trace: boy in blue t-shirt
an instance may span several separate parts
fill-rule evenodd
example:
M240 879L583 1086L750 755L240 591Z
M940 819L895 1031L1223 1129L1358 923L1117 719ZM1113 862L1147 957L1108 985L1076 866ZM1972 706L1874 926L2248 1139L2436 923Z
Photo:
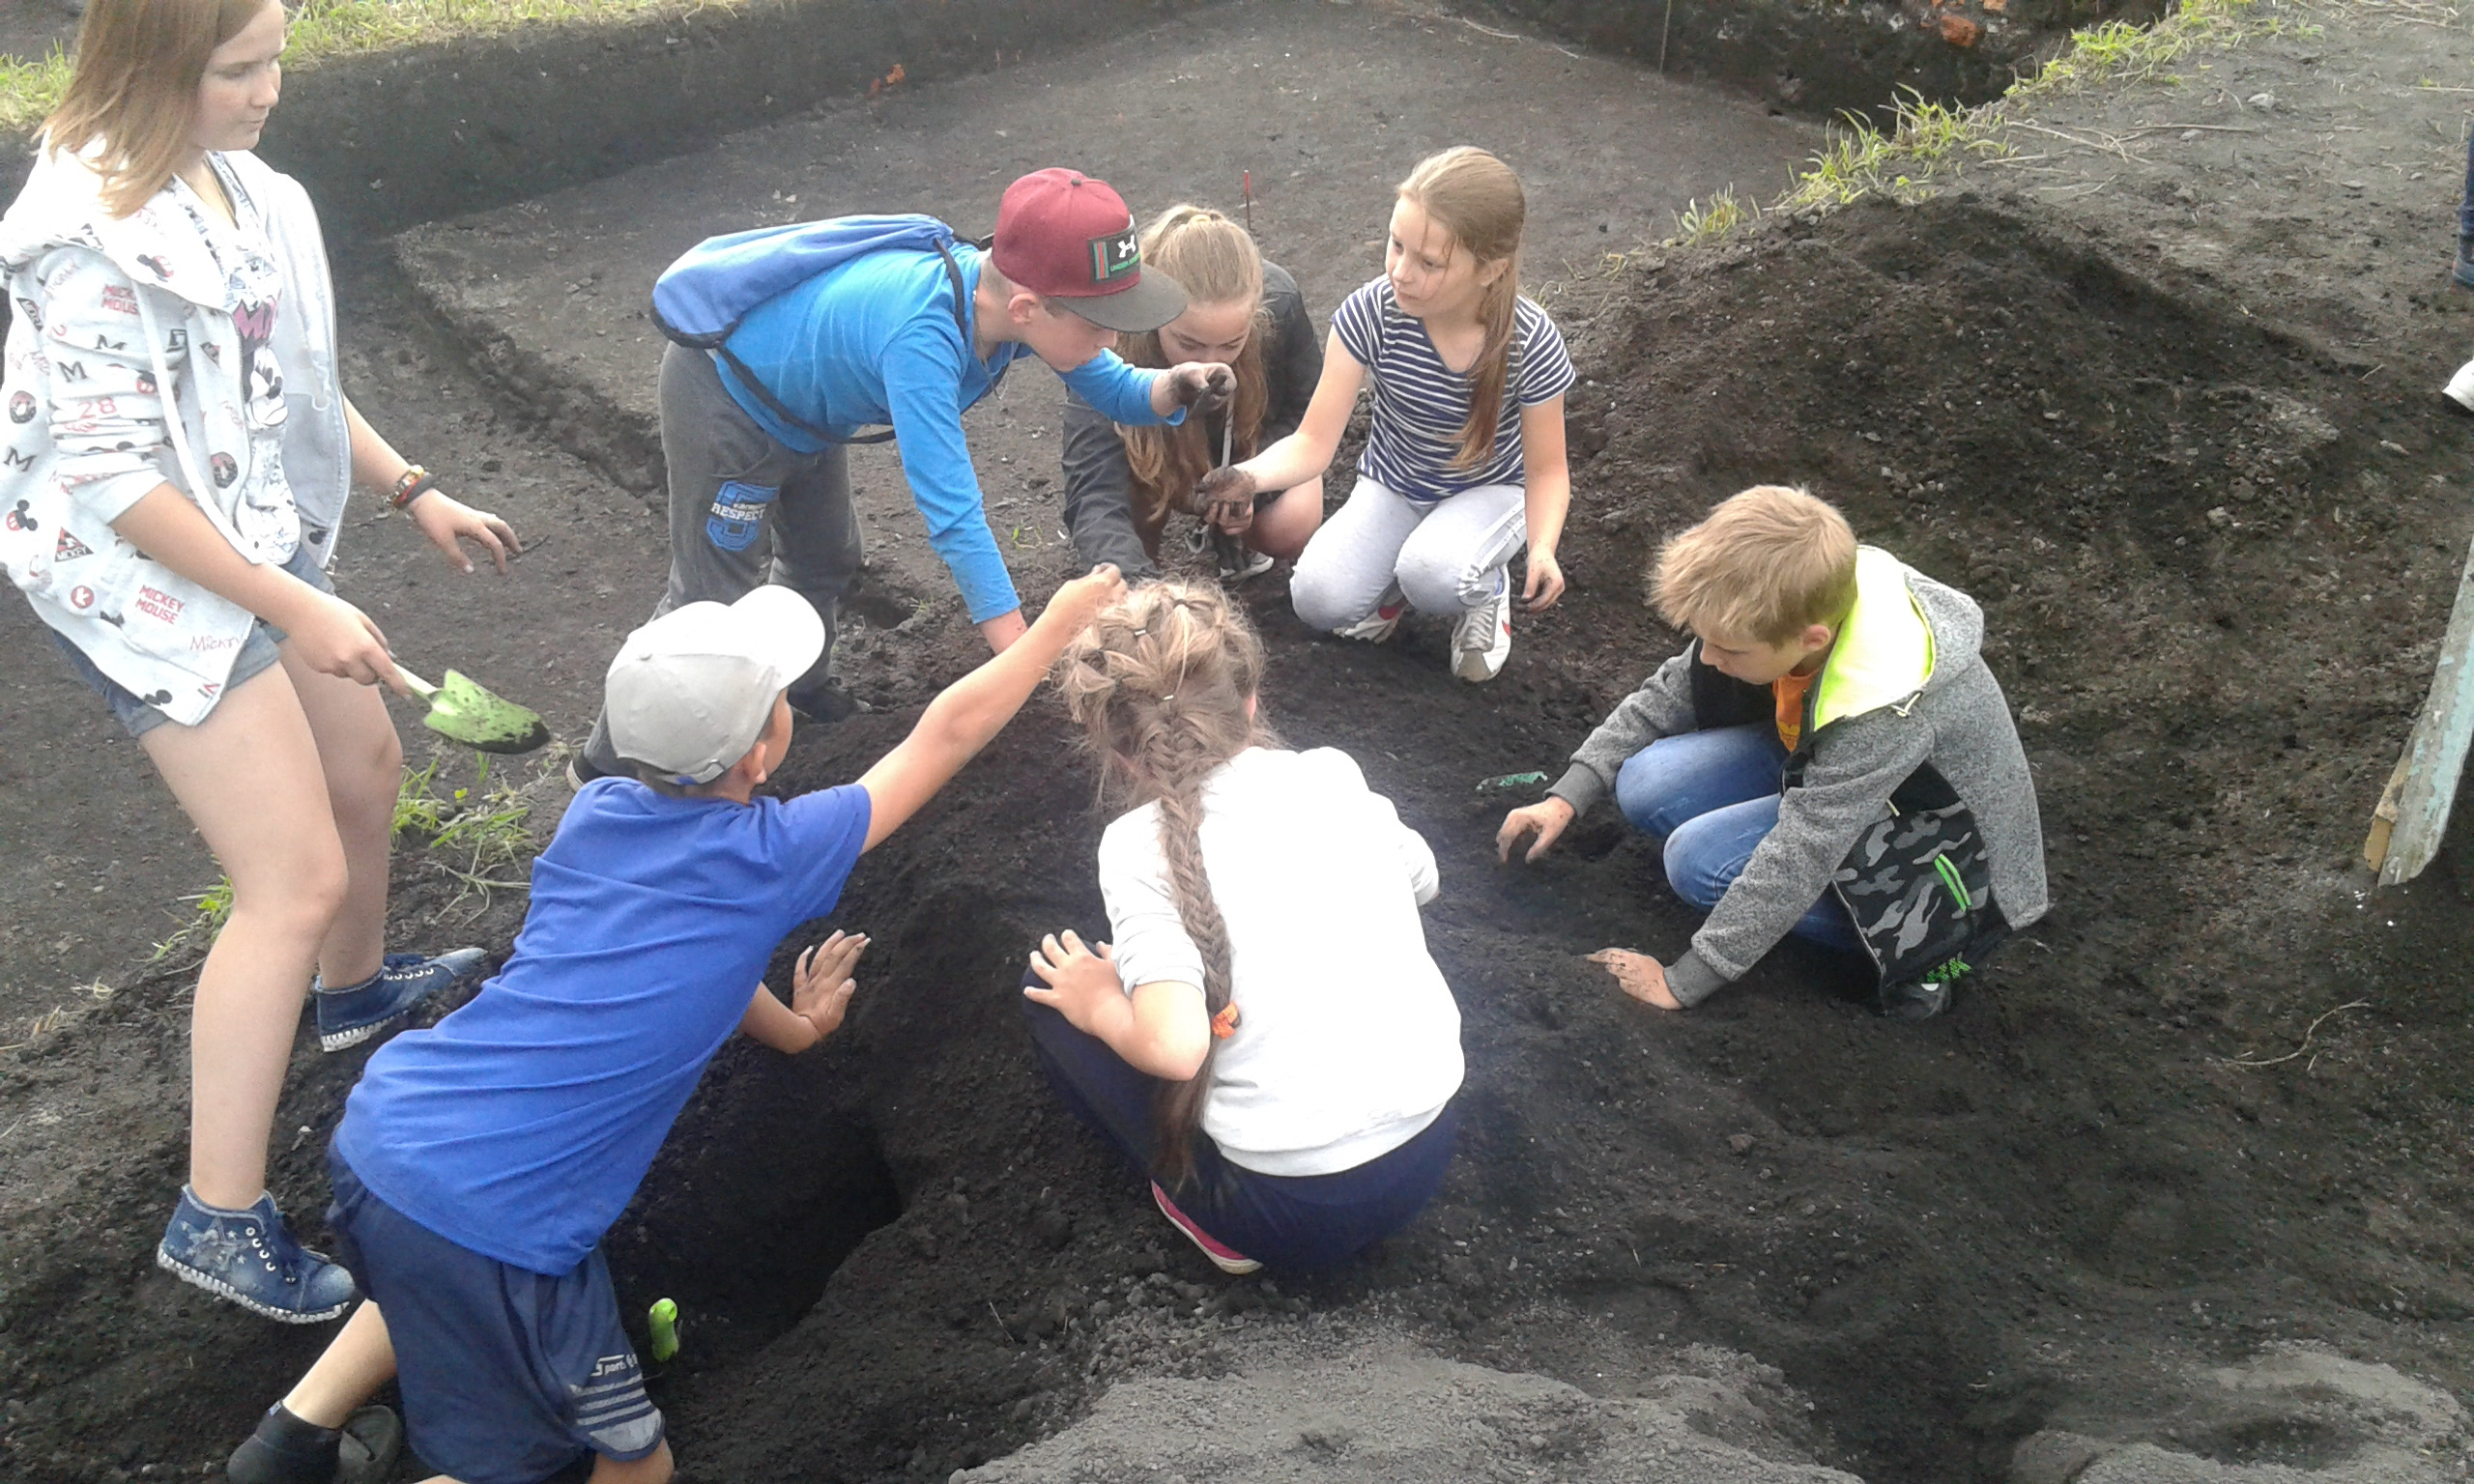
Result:
M405 1033L371 1057L330 1149L339 1257L369 1298L228 1465L236 1484L324 1484L336 1473L340 1431L381 1384L400 1379L406 1438L426 1463L464 1484L534 1484L591 1460L594 1484L663 1484L672 1471L662 1416L647 1398L598 1242L628 1203L706 1063L735 1028L786 1053L807 1050L841 1024L865 939L837 932L799 957L788 1007L764 987L761 975L783 935L831 910L855 861L915 813L1010 719L1096 611L1125 591L1112 566L1067 584L1022 639L938 696L905 741L851 785L787 799L754 796L787 753L792 723L784 692L823 648L823 624L812 605L788 587L762 586L731 605L689 603L637 629L610 666L605 699L612 737L640 777L597 779L579 792L533 869L532 904L505 969L437 1027Z
M1181 423L1188 410L1215 413L1234 391L1233 371L1199 361L1158 370L1132 368L1112 352L1118 333L1153 330L1184 312L1187 294L1170 276L1143 265L1135 221L1123 199L1102 180L1052 167L1021 176L1003 193L990 248L887 249L859 255L781 292L749 312L715 352L667 345L659 372L659 420L669 486L671 573L656 614L691 600L729 601L767 581L801 591L826 618L826 647L791 688L792 709L816 721L836 721L855 708L829 681L835 609L862 561L845 446L870 427L890 427L931 546L950 569L970 619L1000 653L1025 627L1018 598L986 515L961 415L990 393L1015 360L1037 357L1089 404L1121 425ZM571 772L580 781L618 769L606 725L597 725Z

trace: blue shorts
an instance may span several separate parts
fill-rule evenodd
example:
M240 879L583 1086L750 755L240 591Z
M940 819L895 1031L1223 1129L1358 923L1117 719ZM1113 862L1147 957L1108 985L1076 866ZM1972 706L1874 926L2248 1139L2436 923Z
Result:
M104 699L129 736L139 737L172 720L164 713L105 675L81 649L55 632L52 637L81 680ZM287 637L282 630L261 619L254 622L238 654L222 691L226 695L280 661L280 646ZM328 574L319 567L304 543L283 566L283 570L324 592L331 593L335 590Z
M623 1462L647 1456L664 1441L664 1418L646 1394L641 1368L623 1327L604 1257L598 1248L571 1273L553 1277L495 1261L439 1236L370 1194L339 1154L330 1149L332 1202L328 1213L339 1260L385 1316L397 1365L407 1441L427 1466L465 1484L540 1484L598 1455Z

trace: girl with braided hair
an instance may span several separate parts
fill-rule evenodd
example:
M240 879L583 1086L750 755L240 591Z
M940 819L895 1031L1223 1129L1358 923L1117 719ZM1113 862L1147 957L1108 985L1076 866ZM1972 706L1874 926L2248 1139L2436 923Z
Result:
M1114 942L1086 945L1071 930L1049 935L1032 956L1023 992L1035 1049L1059 1097L1147 1174L1160 1211L1224 1271L1330 1266L1400 1228L1432 1197L1453 1154L1462 1065L1457 1006L1425 946L1417 910L1438 890L1433 853L1339 750L1284 751L1257 713L1261 642L1216 585L1148 584L1109 610L1058 661L1057 684L1102 763L1102 805L1124 810L1104 831L1097 865Z

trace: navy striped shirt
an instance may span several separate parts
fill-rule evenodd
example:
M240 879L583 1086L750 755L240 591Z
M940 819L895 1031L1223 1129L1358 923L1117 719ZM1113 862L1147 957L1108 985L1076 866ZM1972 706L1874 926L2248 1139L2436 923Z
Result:
M1473 376L1447 369L1422 321L1400 309L1389 277L1378 277L1348 297L1336 310L1331 324L1345 349L1368 370L1374 390L1370 433L1359 463L1360 472L1411 500L1430 503L1473 488L1522 483L1525 475L1520 421L1521 409L1560 397L1574 384L1575 374L1563 338L1546 312L1525 297L1517 300L1509 375L1492 454L1472 468L1454 469L1472 402Z

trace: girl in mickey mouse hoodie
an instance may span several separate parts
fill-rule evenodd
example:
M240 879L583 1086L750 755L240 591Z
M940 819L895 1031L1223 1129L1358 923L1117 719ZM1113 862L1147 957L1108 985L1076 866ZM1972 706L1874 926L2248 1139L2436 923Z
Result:
M390 821L401 772L401 747L375 683L401 683L377 626L335 595L325 572L353 480L388 488L453 565L472 570L459 542L473 539L503 561L515 538L504 523L446 497L361 420L336 384L332 295L317 221L303 191L249 154L278 95L285 11L273 0L94 0L82 26L76 71L22 193L0 221L0 262L11 310L0 393L0 562L57 639L65 658L137 739L231 879L231 913L200 970L193 1010L191 1174L157 1256L176 1275L274 1319L307 1323L339 1314L353 1295L344 1270L294 1242L265 1187L266 1147L304 988L314 983L322 1047L336 1049L376 1036L423 998L479 969L477 949L429 958L383 953Z

